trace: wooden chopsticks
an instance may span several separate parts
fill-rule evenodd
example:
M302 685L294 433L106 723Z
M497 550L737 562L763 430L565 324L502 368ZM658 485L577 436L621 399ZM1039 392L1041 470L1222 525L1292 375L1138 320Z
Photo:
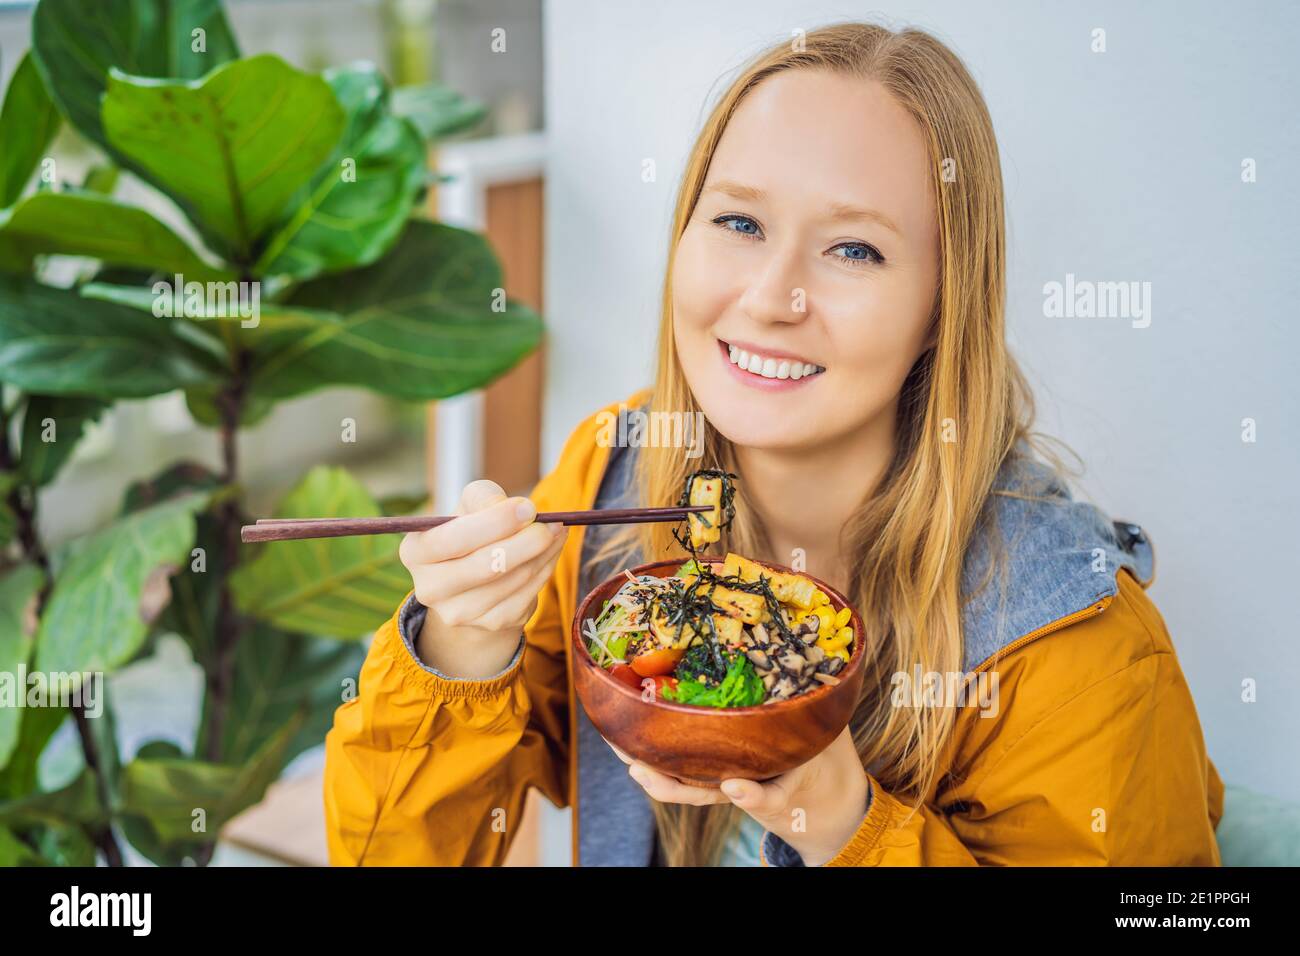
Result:
M241 527L241 539L244 543L397 533L427 530L452 520L455 516L420 516L416 515L361 518L328 518L260 519L253 525ZM683 520L688 514L712 510L711 504L685 507L608 509L537 513L535 521L576 526L588 525L626 524Z

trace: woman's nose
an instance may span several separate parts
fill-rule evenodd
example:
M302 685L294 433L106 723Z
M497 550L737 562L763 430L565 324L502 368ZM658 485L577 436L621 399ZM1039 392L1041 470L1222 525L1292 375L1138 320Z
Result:
M758 263L750 276L739 304L742 310L758 323L790 323L803 321L808 311L808 295L797 254L793 251L773 250Z

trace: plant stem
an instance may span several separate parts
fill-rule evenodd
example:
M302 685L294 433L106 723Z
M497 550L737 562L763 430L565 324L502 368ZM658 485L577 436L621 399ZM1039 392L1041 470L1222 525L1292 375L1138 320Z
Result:
M36 489L17 484L8 495L8 504L15 517L16 535L25 558L38 566L42 572L42 583L37 595L36 614L38 621L45 608L53 586L48 556L38 533L35 513ZM99 798L106 809L110 807L108 782L105 778L98 752L82 704L74 704L70 707L76 725L86 766L93 773ZM103 854L109 866L123 867L122 854L110 824L90 830L93 841ZM0 471L12 471L16 464L9 438L10 421L6 410L0 404Z
M106 808L110 806L110 798L104 772L84 708L81 704L72 704L71 709L82 746L86 764L95 778L97 791L101 802ZM109 823L92 831L92 837L96 845L104 855L109 866L120 867L124 865L121 851Z
M222 549L221 578L212 655L205 671L207 712L206 737L203 747L205 759L218 764L223 758L225 725L233 689L235 653L243 631L243 622L235 607L229 585L230 577L240 560L240 527L245 522L236 494L222 499L215 514L218 540ZM238 464L237 439L246 397L246 354L233 348L232 358L235 374L230 384L217 395L215 403L221 418L219 433L222 457L222 483L231 487L238 483ZM215 851L216 837L195 853L195 865L208 866Z
M208 711L207 736L204 746L205 759L219 763L222 757L225 724L232 691L235 653L243 631L243 622L235 607L229 585L230 577L240 560L240 529L243 517L237 496L231 495L221 502L215 515L222 552L222 578L219 596L213 657L207 676ZM238 481L237 438L245 401L242 354L236 353L236 378L217 396L216 403L221 417L220 438L223 461L222 483L233 487Z

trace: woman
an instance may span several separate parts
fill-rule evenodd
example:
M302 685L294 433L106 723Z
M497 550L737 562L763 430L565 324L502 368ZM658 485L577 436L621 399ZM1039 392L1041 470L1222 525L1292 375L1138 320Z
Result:
M484 864L503 860L531 786L574 813L574 860L583 864L955 865L1002 864L1216 865L1223 786L1207 756L1193 703L1161 617L1145 594L1153 553L1136 525L1114 525L1092 506L1073 501L1030 430L1033 403L1004 342L1004 216L998 152L988 113L970 75L950 51L926 33L841 23L764 53L742 73L713 111L690 156L676 205L654 387L595 414L573 432L556 467L526 499L508 498L490 481L467 486L455 522L404 539L401 550L414 590L372 642L357 698L340 706L327 741L326 799L331 860L351 864ZM864 617L870 667L851 726L817 758L771 782L725 781L720 792L695 789L633 762L601 740L573 696L565 653L578 596L620 567L681 553L664 524L567 531L533 522L535 511L674 502L688 472L713 464L738 473L738 517L718 548L807 569L849 595ZM680 448L610 447L612 414L702 412L709 425L701 461ZM964 675L987 692L976 706L933 691L928 675Z

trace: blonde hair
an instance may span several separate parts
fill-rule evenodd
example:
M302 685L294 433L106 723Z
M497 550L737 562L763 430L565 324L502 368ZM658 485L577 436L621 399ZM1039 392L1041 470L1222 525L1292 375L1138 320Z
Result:
M782 71L813 68L880 84L915 117L927 141L940 238L940 278L934 307L935 345L916 362L900 391L895 454L870 500L846 523L840 545L852 574L845 593L864 618L867 653L867 680L850 726L858 754L886 790L916 807L936 783L955 719L952 707L898 708L889 702L890 677L896 672L961 672L963 661L960 611L962 559L1001 466L1022 439L1032 444L1033 395L1004 342L1005 222L998 148L986 105L972 77L954 53L927 32L850 21L809 31L799 49L788 43L773 46L747 65L713 108L691 152L678 193L662 300L657 369L648 411L702 412L688 386L674 347L671 275L677 243L691 217L717 144L737 105L758 83ZM736 520L715 548L763 558L769 552L766 534L746 500L746 486L730 441L708 428L703 459L688 460L675 448L640 448L635 479L642 502L675 503L690 471L711 466L738 472ZM704 807L652 803L662 854L669 865L714 864L743 812L727 804ZM605 543L593 561L638 547L647 562L682 553L665 524L630 525ZM944 424L960 423L960 441L943 441ZM947 160L959 172L955 179L941 176Z

